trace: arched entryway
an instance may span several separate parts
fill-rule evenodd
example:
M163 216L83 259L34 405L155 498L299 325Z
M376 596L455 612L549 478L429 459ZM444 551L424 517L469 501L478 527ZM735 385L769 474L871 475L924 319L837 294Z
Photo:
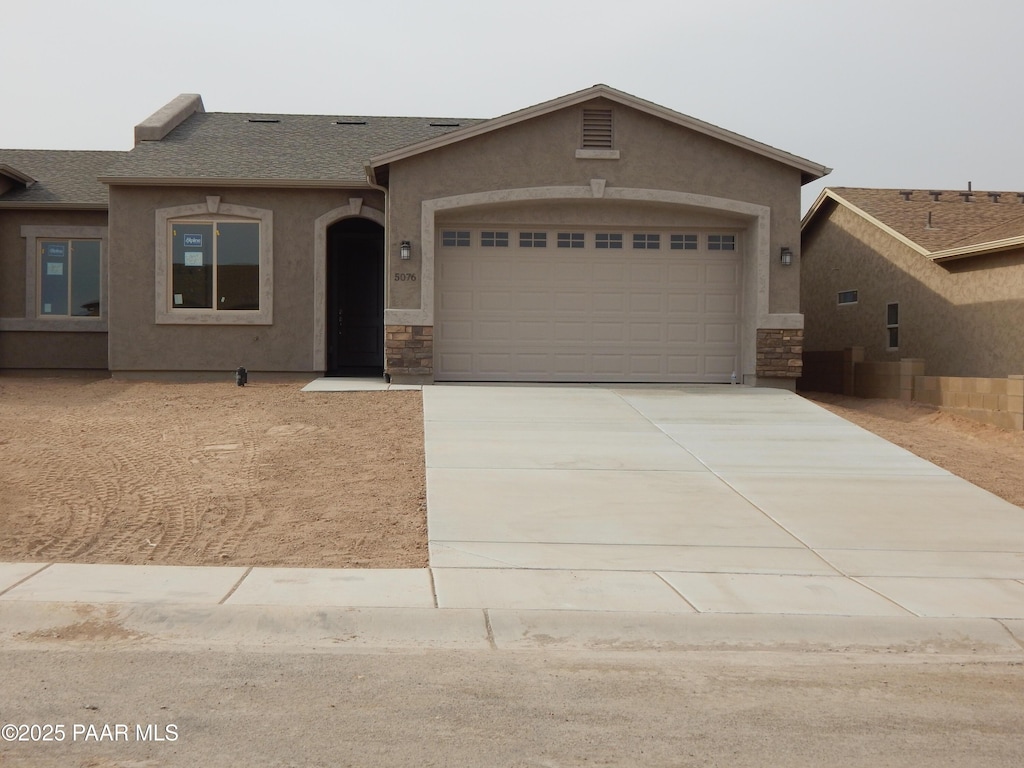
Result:
M331 376L351 376L384 375L384 231L381 225L366 218L350 217L331 225L327 230L326 255L326 345L326 375Z

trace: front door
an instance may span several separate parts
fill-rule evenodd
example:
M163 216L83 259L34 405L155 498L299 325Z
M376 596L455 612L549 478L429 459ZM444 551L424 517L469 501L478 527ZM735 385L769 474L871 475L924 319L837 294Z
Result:
M328 376L351 376L384 375L384 228L369 219L347 218L331 226L327 231L326 362Z

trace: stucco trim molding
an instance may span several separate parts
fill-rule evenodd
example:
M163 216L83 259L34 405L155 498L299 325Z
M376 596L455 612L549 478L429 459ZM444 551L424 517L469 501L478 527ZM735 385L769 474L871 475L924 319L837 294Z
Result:
M23 225L20 229L20 236L26 240L25 251L25 318L6 318L0 321L0 330L7 331L95 332L107 332L107 300L108 228L95 226L67 226ZM38 240L47 238L62 239L80 239L101 240L100 267L100 317L47 318L38 316L37 296L38 292L38 265L36 261L38 251Z
M792 330L804 329L804 315L796 313L778 313L776 314L770 314L759 317L758 324L758 329Z
M200 220L211 217L210 197L202 203L158 209L155 214L155 324L163 325L272 325L273 318L273 214L271 210L221 202L217 199L215 215L220 219L257 220L261 222L259 265L260 309L255 311L223 311L211 309L173 310L169 308L170 272L167 226L171 220L195 218Z
M332 209L318 217L314 223L313 280L313 333L312 354L313 370L326 370L326 284L327 230L333 224L346 218L359 217L368 219L386 227L385 212L364 204L364 199L360 197L351 197L347 205Z

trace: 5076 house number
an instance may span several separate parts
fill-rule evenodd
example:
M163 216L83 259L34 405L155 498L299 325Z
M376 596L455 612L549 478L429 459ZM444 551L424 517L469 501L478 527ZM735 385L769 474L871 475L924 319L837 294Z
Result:
M415 273L401 272L395 272L394 275L394 280L397 282L417 282L417 276Z

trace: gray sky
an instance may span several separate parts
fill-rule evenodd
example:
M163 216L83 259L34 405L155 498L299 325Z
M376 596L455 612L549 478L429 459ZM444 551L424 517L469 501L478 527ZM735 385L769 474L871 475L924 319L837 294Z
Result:
M172 3L147 0L0 0L0 105L0 146L10 148L129 149L133 126L181 92L201 92L208 111L255 111L288 113L494 117L601 82L836 169L829 177L804 189L805 208L824 185L923 188L1023 190L1021 140L1024 116L1018 55L1024 24L1024 4L1018 0L531 0L179 0Z

